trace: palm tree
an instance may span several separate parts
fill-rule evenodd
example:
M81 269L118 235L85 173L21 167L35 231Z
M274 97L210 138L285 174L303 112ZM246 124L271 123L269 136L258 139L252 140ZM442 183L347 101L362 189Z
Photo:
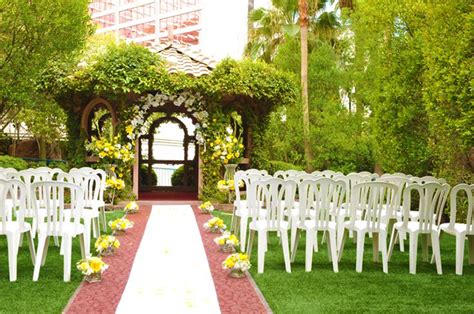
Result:
M272 9L257 8L249 13L249 24L248 43L246 47L245 54L252 59L259 59L268 62L272 62L276 54L278 48L285 40L286 36L295 37L300 33L298 0L272 0ZM334 11L329 12L321 10L334 0L321 0L319 1L309 1L308 10L308 32L313 36L309 38L335 38L336 30L339 25L336 15Z

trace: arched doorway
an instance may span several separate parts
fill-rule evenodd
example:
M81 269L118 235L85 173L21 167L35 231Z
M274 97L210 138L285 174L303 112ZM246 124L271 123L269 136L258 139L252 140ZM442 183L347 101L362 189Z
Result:
M141 136L139 140L139 192L148 194L152 193L156 194L163 193L184 193L197 196L198 186L198 146L196 142L194 121L186 115L177 113L171 114L160 113L157 117L153 117L147 134Z

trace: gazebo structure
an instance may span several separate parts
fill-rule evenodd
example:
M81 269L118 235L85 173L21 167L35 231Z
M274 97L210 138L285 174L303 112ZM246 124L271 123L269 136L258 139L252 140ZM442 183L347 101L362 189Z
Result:
M213 158L210 142L215 134L229 125L232 111L240 115L242 122L240 127L245 149L240 164L244 168L252 164L258 164L258 154L253 154L252 149L265 128L265 120L276 105L289 105L294 102L297 94L294 82L288 75L260 62L225 60L219 64L190 47L174 42L145 48L132 44L120 44L113 47L90 66L68 76L68 82L55 97L68 113L69 119L68 131L71 143L71 159L81 161L81 154L88 156L84 160L90 163L100 161L101 157L84 152L84 142L93 142L98 135L97 128L108 124L120 139L127 141L128 126L140 130L132 140L135 155L131 180L133 191L137 196L142 192L163 191L184 192L202 195L212 195L216 190L216 181L222 177L222 162ZM164 160L157 156L153 146L155 131L164 123L174 123L182 133L183 152L180 157ZM179 165L181 169L176 170L173 180L178 183L170 187L157 187L154 169L163 164Z

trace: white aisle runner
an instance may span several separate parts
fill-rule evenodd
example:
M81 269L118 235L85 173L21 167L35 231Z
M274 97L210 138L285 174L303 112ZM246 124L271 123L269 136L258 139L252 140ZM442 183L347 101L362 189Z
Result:
M160 205L153 206L142 241L136 255L129 279L116 311L118 313L182 313L186 312L195 313L220 313L217 297L208 262L194 215L191 207L187 205Z

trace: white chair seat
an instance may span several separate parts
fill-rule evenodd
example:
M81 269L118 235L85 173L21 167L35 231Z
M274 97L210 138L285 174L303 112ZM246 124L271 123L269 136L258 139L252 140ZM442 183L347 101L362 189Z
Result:
M38 226L38 232L39 234L44 233L48 235L49 236L68 236L75 237L76 235L83 234L84 232L84 227L82 224L78 224L77 229L74 224L75 223L65 222L62 225L62 231L60 234L59 230L53 231L55 230L51 230L50 229L48 233L47 223L39 223Z
M410 220L417 221L418 221L419 217L419 211L411 211L410 210L409 215ZM433 217L436 222L436 216L437 215L433 214Z
M316 229L316 221L314 220L305 220L305 221L301 223L302 222L299 223L298 228L306 230L311 229ZM320 220L319 223L317 227L318 230L327 230L331 229L336 230L336 226L337 226L336 222L330 221L326 222L328 226L324 227Z
M399 230L401 231L410 232L415 232L419 230L420 224L419 222L415 221L409 221L405 227L403 222L398 222L394 224L394 227ZM438 229L436 225L434 224L432 224L432 231L434 231L438 232Z
M452 234L459 234L466 233L467 231L467 225L462 223L455 223L451 229L449 223L444 223L439 226L439 229Z
M246 208L242 209L237 209L235 213L237 215L235 216L244 217L249 217L250 215L249 210ZM267 213L267 210L265 209L260 209L259 211L260 217L265 217Z
M375 232L373 231L379 232L376 230L371 229L373 228L369 228L369 225L367 221L363 220L355 220L353 224L349 221L344 222L345 228L350 230L357 231L361 231L363 230L367 232ZM385 231L387 230L387 225L383 223L380 223L380 230Z
M18 221L7 221L5 224L5 230L3 227L3 223L0 222L0 234L5 235L3 234L17 232L21 233L29 231L31 229L31 225L29 223L25 222L24 221L21 225Z
M248 227L252 230L260 231L264 230L271 231L285 231L289 230L289 225L287 221L281 221L280 224L279 229L277 225L269 229L268 222L265 220L260 220L256 221L252 221Z

